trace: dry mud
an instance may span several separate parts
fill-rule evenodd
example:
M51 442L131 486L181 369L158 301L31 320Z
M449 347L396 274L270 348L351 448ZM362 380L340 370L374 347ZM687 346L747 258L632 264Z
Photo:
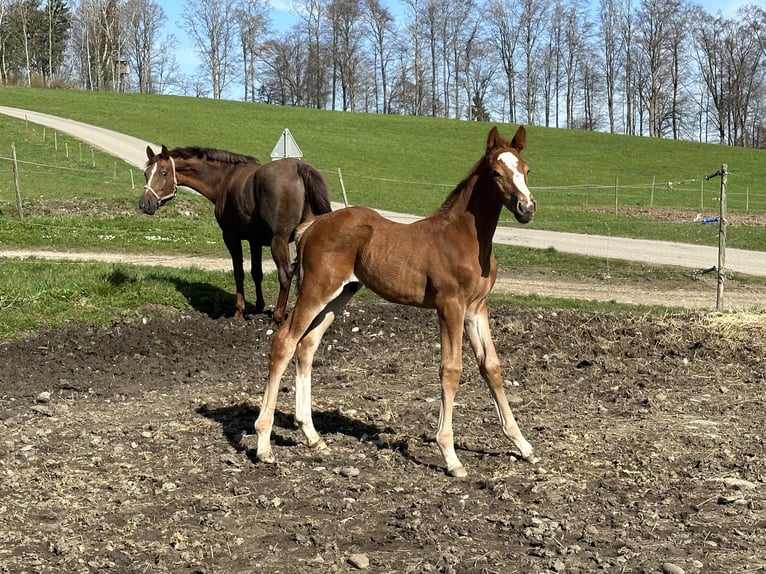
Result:
M438 336L433 312L358 299L326 335L315 363L314 408L316 426L331 448L321 453L307 449L294 425L292 372L283 380L273 440L277 465L258 464L251 449L271 340L266 316L240 322L193 313L159 312L104 328L64 327L0 345L0 573L109 572L235 573L370 572L524 573L649 572L766 572L765 343L763 316L681 314L650 318L492 307L492 326L513 410L542 461L536 466L520 461L500 431L495 412L468 347L455 421L457 450L470 475L464 480L448 478L433 438L438 415Z

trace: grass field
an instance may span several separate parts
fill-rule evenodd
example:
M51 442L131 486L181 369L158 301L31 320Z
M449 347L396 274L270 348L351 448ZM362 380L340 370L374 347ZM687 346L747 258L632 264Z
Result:
M0 88L0 104L73 118L171 146L201 145L252 154L265 160L285 127L291 130L307 160L321 169L329 181L334 201L342 201L337 173L340 168L351 203L425 215L436 208L482 153L489 124L425 118L355 114L191 98L11 88ZM532 168L530 183L540 207L534 228L635 237L714 245L718 240L717 227L692 223L695 213L717 214L718 179L705 183L702 175L715 171L725 161L729 166L729 208L731 217L762 217L766 210L765 151L543 128L528 127L528 148L524 154ZM135 253L227 256L208 200L185 191L152 218L139 213L137 207L144 174L125 163L42 126L0 115L0 247L26 247ZM176 291L158 292L140 271L131 271L138 278L128 283L141 288L133 299L108 281L115 269L108 266L80 267L35 261L3 264L4 274L0 303L7 334L40 326L51 326L73 313L84 321L104 322L149 300L183 308L185 299ZM497 247L499 265L534 271L553 270L574 277L604 273L604 263L596 259L564 255L553 250ZM612 260L607 271L618 281L660 281L681 285L690 278L680 269L659 269ZM728 246L766 251L764 225L736 225L729 228ZM228 299L233 288L229 274L179 272L187 285L217 285L217 301ZM18 212L10 146L15 146L23 220ZM500 126L501 133L511 136L516 126ZM86 276L94 282L83 285L75 279ZM512 225L510 213L502 223Z

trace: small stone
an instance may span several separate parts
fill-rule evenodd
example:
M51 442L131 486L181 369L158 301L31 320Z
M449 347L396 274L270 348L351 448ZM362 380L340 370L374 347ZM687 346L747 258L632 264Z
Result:
M359 468L353 467L344 467L339 470L340 475L344 477L350 478L359 476L360 472Z
M37 395L36 400L38 403L42 403L44 404L50 402L51 398L51 393L47 391L42 392Z
M670 562L667 562L662 564L662 570L664 574L685 574L684 569Z
M756 488L756 484L747 480L730 477L724 479L724 483L726 487L731 489L738 490L751 490Z
M370 562L368 557L366 554L359 553L355 554L352 554L348 559L349 564L358 569L363 570L369 568Z

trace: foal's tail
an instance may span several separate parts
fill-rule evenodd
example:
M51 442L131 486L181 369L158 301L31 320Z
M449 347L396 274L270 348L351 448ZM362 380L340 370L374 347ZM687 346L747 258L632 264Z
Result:
M332 211L329 194L329 189L325 179L319 170L310 164L302 161L297 164L298 175L302 178L306 192L306 201L313 215L320 215ZM307 214L304 213L304 221Z

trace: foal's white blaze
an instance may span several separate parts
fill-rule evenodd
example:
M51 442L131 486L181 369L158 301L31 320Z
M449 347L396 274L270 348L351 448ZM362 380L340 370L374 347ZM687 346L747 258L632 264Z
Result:
M528 188L523 174L519 168L519 158L511 152L504 152L498 156L498 159L504 163L511 171L513 175L513 180L516 187L524 196L527 203L531 202L531 193Z

